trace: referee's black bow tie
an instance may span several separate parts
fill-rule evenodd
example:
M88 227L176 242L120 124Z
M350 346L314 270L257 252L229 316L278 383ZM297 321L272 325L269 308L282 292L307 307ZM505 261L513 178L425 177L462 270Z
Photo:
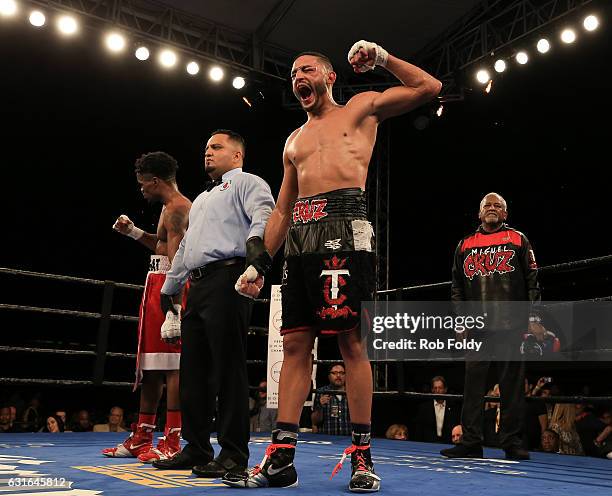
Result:
M215 187L221 184L222 182L221 178L216 180L210 181L205 184L205 191L210 191Z

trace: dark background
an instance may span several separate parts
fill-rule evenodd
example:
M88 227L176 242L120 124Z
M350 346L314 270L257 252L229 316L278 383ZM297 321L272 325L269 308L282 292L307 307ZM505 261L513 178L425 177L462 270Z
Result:
M126 213L141 228L153 232L160 209L143 201L133 174L133 163L140 154L160 149L173 155L180 163L178 180L181 191L193 200L206 180L202 167L203 145L214 128L232 128L247 139L246 169L265 178L276 195L282 175L281 155L285 138L305 120L302 112L282 109L280 84L259 82L238 93L227 80L216 86L201 75L191 79L182 69L163 71L153 61L139 62L132 55L110 56L99 42L99 33L86 32L71 40L59 38L52 29L34 30L27 23L3 22L0 27L1 160L5 219L0 265L12 268L142 284L149 257L142 246L112 231L111 227L118 214ZM449 280L452 255L459 239L477 227L478 202L489 190L501 193L509 203L509 223L527 234L532 243L540 266L610 254L609 209L610 82L607 65L612 58L612 33L609 14L594 34L579 30L579 39L570 47L554 42L552 51L543 57L531 50L531 61L523 68L511 63L506 75L496 76L489 96L473 80L474 67L465 74L466 100L446 105L442 118L432 118L429 127L420 132L412 125L415 116L431 111L428 107L388 122L392 135L391 164L391 287ZM2 345L95 349L97 322L1 311ZM2 275L2 303L100 311L102 289ZM3 352L0 377L90 378L92 359ZM604 296L610 294L610 267L543 279L544 299ZM610 392L603 368L577 364L576 371L556 371L568 392L580 392L587 383L595 393ZM461 391L463 375L455 369L433 368L425 363L405 366L406 389L420 390L436 372L448 374L452 391ZM106 411L112 402L134 408L136 397L123 390L78 389L79 400ZM75 389L3 386L1 396L44 390L47 404L73 402ZM110 351L135 352L135 324L112 323ZM138 292L117 290L112 313L137 314ZM126 360L107 363L106 380L131 380L133 364ZM249 358L265 359L265 336L251 336ZM386 423L387 400L380 400L374 418ZM267 325L267 310L256 310L253 325ZM338 353L329 341L323 345L323 356L330 358ZM255 385L266 370L262 367L251 371L251 383ZM280 258L269 281L278 283ZM241 99L245 94L255 103L251 109ZM534 378L548 374L533 369Z

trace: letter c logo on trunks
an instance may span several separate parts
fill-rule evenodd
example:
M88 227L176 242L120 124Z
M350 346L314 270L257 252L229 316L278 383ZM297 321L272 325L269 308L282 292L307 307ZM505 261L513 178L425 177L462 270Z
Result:
M300 222L307 223L312 221L315 222L327 216L329 214L325 210L327 203L327 199L316 199L314 200L300 200L296 201L293 211L293 222L295 223Z
M350 271L344 267L348 258L340 259L334 255L330 260L323 260L326 267L321 273L320 277L326 276L323 288L323 296L325 303L330 306L321 308L317 313L321 319L335 319L341 317L347 319L358 315L347 305L340 307L348 297L344 294L339 295L340 288L348 284L343 276L350 276Z

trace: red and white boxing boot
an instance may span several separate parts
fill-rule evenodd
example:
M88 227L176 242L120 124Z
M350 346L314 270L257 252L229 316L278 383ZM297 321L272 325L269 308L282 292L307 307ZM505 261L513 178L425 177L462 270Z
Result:
M173 457L181 451L180 442L181 427L174 428L170 428L167 426L163 436L159 438L157 446L144 453L142 453L138 456L138 460L144 463L151 463L157 460L165 460Z
M144 423L134 424L132 426L132 432L128 438L122 443L113 448L107 448L102 450L102 454L108 457L137 457L143 453L147 452L152 448L153 432L155 428L155 424L149 424L142 422Z

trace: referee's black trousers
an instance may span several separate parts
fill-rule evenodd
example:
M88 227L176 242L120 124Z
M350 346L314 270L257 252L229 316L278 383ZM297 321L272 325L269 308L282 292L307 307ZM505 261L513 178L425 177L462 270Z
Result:
M213 459L214 454L210 439L211 430L218 397L218 410L216 418L217 436L221 451L216 459L220 461L231 459L234 463L246 467L248 462L249 420L249 397L246 355L247 332L251 314L252 301L236 293L234 286L238 278L244 271L244 263L213 269L199 280L191 282L181 326L182 344L180 368L180 399L182 415L182 436L188 443L184 453L204 464Z
M484 337L482 349L478 352L468 352L466 356L464 394L461 421L463 432L462 444L469 446L480 446L483 442L484 394L486 394L489 369L493 364L496 368L500 392L500 410L501 416L499 433L500 443L503 449L521 448L525 403L524 381L525 371L525 364L519 352L522 334L522 330L505 330L494 333L494 337Z

